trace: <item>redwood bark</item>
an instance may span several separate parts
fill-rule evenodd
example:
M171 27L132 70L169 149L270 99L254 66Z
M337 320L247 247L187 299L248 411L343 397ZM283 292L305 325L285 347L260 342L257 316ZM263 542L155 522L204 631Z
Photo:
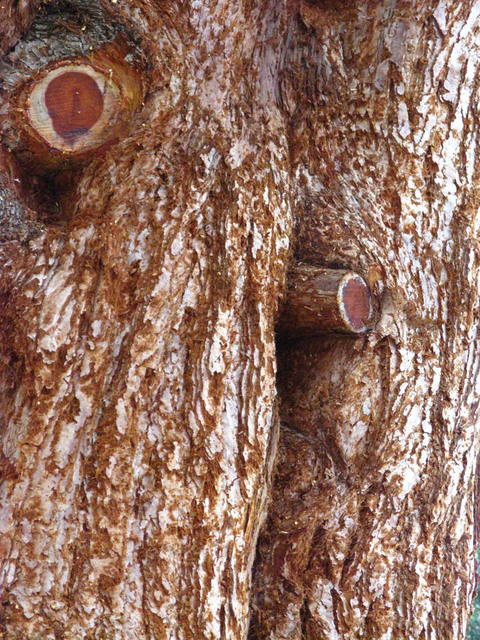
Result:
M285 129L277 104L271 102L279 57L277 42L268 43L267 32L283 29L284 11L277 3L254 7L204 2L185 13L182 8L119 2L117 18L133 28L147 62L148 95L131 134L69 181L62 196L64 219L53 224L47 217L45 231L14 252L4 245L2 267L13 274L1 308L9 337L2 341L2 442L4 455L17 473L2 484L2 630L6 637L53 638L241 638L247 634L250 575L274 445L274 316L287 258L291 198L279 187L289 183Z
M474 479L477 454L479 250L477 121L480 1L357 2L264 0L181 2L138 0L79 4L94 17L91 41L84 40L78 2L47 3L39 23L30 24L37 4L8 1L0 44L7 52L0 66L7 80L0 96L0 120L8 124L11 91L57 58L71 58L112 37L115 23L134 42L147 93L124 138L85 165L38 177L27 160L2 148L0 191L0 268L0 400L1 456L0 542L1 630L5 638L37 640L270 639L462 639L465 635L474 582ZM289 260L365 274L382 309L376 330L362 337L320 337L280 347L277 402L274 327Z
M477 145L479 48L478 38L480 3L432 2L415 3L373 2L349 11L339 3L336 15L332 3L304 6L286 67L282 87L282 98L292 111L297 220L296 258L333 267L344 264L363 274L374 263L385 269L382 315L376 331L366 338L310 340L281 346L279 377L282 425L277 473L267 525L261 536L255 570L252 639L330 639L465 638L474 583L474 484L478 436L476 427L478 399L478 160Z

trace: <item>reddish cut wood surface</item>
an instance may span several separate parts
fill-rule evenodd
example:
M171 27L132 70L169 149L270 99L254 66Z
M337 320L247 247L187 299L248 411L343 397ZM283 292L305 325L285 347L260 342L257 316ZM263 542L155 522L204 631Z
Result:
M349 280L343 288L342 293L342 300L345 312L350 324L355 331L362 331L369 325L372 315L372 307L369 289L365 282L361 277Z
M75 141L80 136L88 132L99 119L102 113L104 104L102 93L94 79L90 77L85 73L69 71L54 78L49 84L45 93L45 103L55 131L66 140Z

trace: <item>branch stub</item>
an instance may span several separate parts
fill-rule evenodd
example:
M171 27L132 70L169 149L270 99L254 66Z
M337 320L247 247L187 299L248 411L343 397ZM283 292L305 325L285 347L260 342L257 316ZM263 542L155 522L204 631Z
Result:
M310 265L298 265L288 273L288 288L277 327L278 332L282 337L293 338L309 337L331 333L362 334L373 327L375 311L369 286L361 276L349 270L326 269Z

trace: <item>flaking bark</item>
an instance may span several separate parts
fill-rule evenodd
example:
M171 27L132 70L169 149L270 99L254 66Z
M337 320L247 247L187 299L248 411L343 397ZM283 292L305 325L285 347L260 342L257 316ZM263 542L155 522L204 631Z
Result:
M352 639L463 639L474 585L473 489L478 446L476 430L478 351L476 347L479 291L477 121L480 1L364 2L207 1L197 2L104 1L104 13L133 36L145 61L147 95L127 137L83 169L36 182L11 160L2 165L2 187L11 191L13 233L0 235L1 295L0 371L1 483L1 630L5 638L139 640ZM277 458L275 321L289 259L331 268L382 274L380 323L365 337L323 337L283 345L279 351L278 389L281 423ZM32 19L35 3L12 4L8 0L0 46L11 47ZM260 525L267 518L259 540L251 590L250 579ZM14 220L20 210L28 230ZM296 217L290 257L292 213Z
M81 173L71 187L70 218L46 227L23 254L4 256L4 265L15 273L14 283L3 299L10 320L9 339L2 342L3 388L1 403L3 453L17 474L2 485L2 629L6 637L53 638L196 638L245 637L248 624L249 579L274 442L274 315L287 257L290 202L279 186L288 183L286 135L277 108L261 94L273 80L279 53L264 43L263 31L281 25L282 13L275 5L250 10L204 2L186 18L176 17L178 33L166 24L172 17L149 5L135 15L135 30L153 67L145 107L137 119L135 133ZM233 60L211 78L213 31L220 22L225 24L223 47ZM119 14L126 23L135 7L125 2ZM245 19L253 28L235 27Z

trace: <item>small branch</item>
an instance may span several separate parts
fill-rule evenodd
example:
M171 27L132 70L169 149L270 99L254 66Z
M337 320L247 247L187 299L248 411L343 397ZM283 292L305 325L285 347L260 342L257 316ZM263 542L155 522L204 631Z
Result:
M277 327L280 336L290 338L308 337L331 333L361 334L374 326L374 307L370 290L364 279L351 271L320 268L312 265L297 265L287 276L287 292Z

